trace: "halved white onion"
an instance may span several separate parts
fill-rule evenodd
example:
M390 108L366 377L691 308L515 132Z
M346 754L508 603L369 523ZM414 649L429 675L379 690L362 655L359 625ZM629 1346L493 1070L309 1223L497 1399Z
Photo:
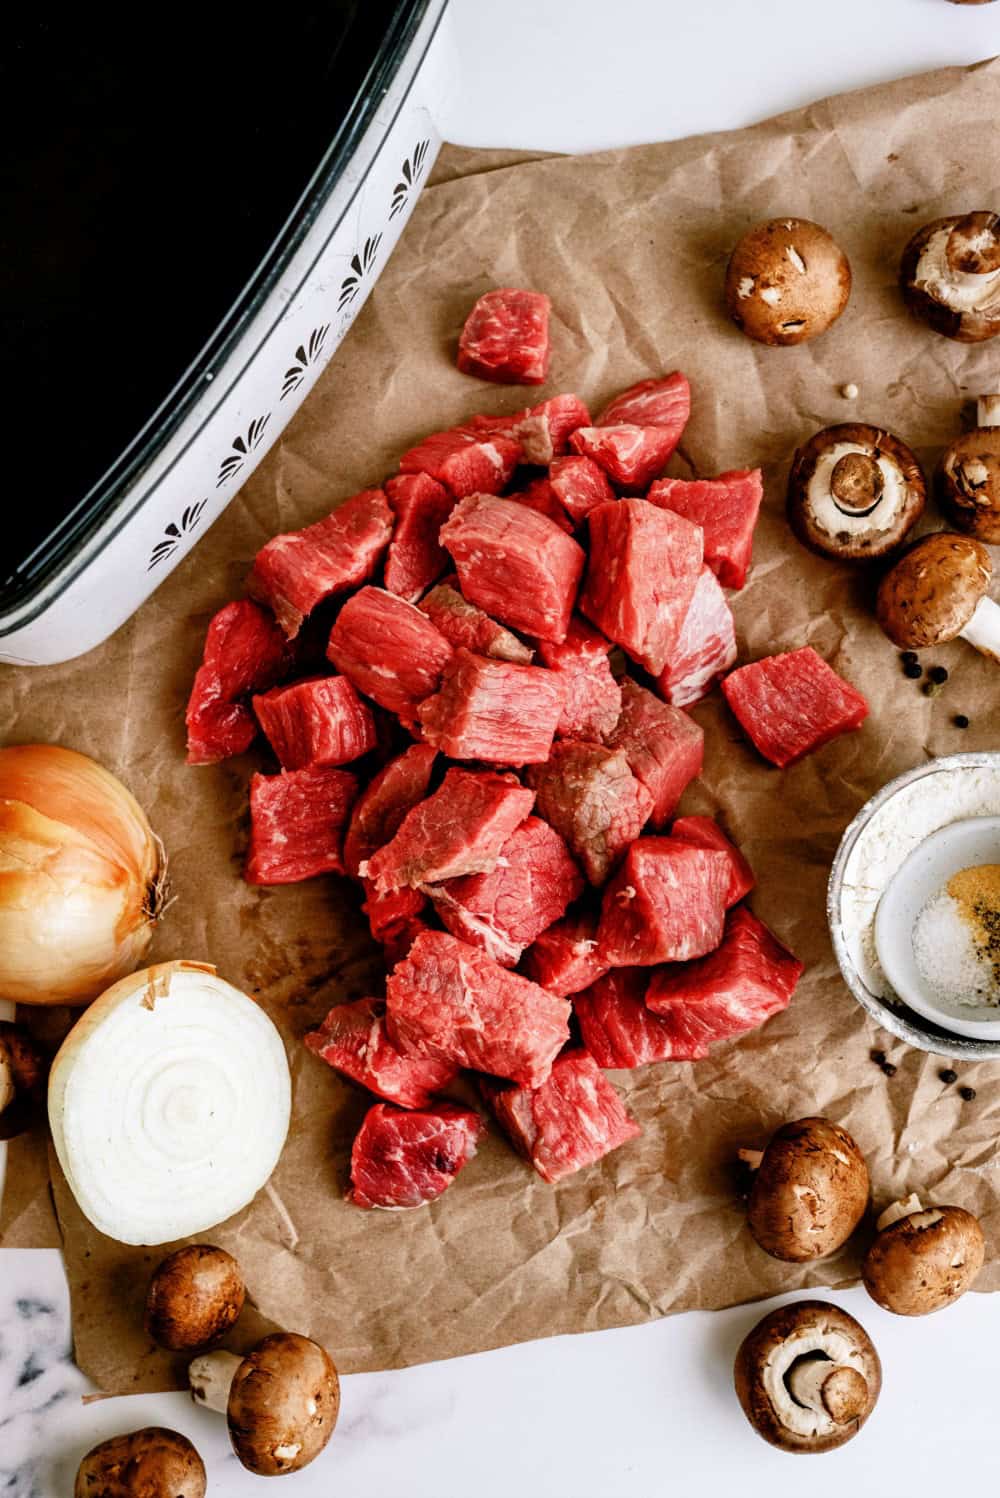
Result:
M289 1127L291 1096L289 1071L282 1038L262 1008L204 964L182 961L159 964L123 978L93 1003L66 1037L50 1072L48 1103L53 1142L66 1179L82 1211L101 1232L125 1244L157 1245L202 1232L240 1211L264 1185L277 1163Z

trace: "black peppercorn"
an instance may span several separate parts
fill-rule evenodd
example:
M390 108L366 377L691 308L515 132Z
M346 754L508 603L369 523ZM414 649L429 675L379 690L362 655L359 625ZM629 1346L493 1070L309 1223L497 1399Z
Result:
M920 678L923 673L918 661L906 661L903 666L903 673L907 678L916 680Z
M960 1095L963 1101L970 1102L976 1098L976 1090L970 1086L963 1086L960 1090Z
M951 1068L944 1068L939 1073L939 1080L946 1085L954 1084L958 1078L957 1072Z
M918 658L917 652L910 650L901 651L901 658L904 664L916 662Z
M942 666L935 665L930 667L928 673L931 680L939 685L945 683L948 679L949 674L946 668Z
M886 1062L881 1069L886 1077L891 1077L895 1075L897 1071L896 1065L890 1062Z
M956 714L953 719L954 726L958 729L968 729L970 720L967 715L961 714Z
M884 1051L877 1049L873 1049L870 1053L870 1058L876 1065L880 1067L884 1065L887 1059Z

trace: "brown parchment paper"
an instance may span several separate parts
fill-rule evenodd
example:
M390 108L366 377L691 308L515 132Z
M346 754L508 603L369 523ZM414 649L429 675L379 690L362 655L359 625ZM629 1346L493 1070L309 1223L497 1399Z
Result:
M823 891L841 830L876 787L929 756L998 743L997 669L959 643L935 654L952 678L935 702L922 697L871 620L871 579L808 555L790 538L783 516L783 487L792 448L818 426L854 415L901 433L929 464L959 425L964 400L1000 381L998 348L953 346L906 316L894 284L900 247L924 218L1000 202L1000 164L990 123L1000 118L1000 61L839 97L739 132L584 157L505 161L495 153L447 152L370 301L306 405L222 519L132 621L100 650L60 668L0 671L0 721L8 741L55 740L94 754L127 780L167 843L177 899L158 930L153 956L212 959L225 977L254 993L283 1030L294 1078L294 1125L272 1184L245 1212L210 1235L242 1260L260 1316L322 1339L345 1371L393 1367L548 1335L638 1322L690 1307L718 1307L802 1285L846 1285L857 1276L856 1247L812 1268L781 1265L758 1252L746 1233L730 1167L736 1147L760 1144L782 1119L824 1111L854 1131L872 1167L877 1202L918 1187L979 1214L995 1254L1000 1234L995 1138L1000 1111L1000 1066L962 1067L973 1104L939 1082L940 1060L909 1050L872 1026L839 981L826 930ZM349 886L333 879L258 891L240 881L251 756L210 769L183 765L183 704L212 611L241 592L253 552L273 533L318 519L337 500L380 480L414 439L480 411L515 410L524 395L467 380L453 366L454 341L473 297L503 282L547 290L554 303L554 359L547 391L577 390L594 405L646 374L682 367L693 381L694 413L671 470L683 474L763 464L767 495L749 584L734 601L743 659L809 643L869 697L867 725L782 774L754 756L716 695L693 710L706 731L705 773L686 795L685 810L718 814L757 869L754 908L809 965L789 1011L697 1064L656 1066L616 1076L644 1137L554 1189L541 1182L494 1131L451 1191L418 1213L366 1213L343 1203L350 1143L369 1101L304 1051L299 1038L333 1003L378 990L384 975ZM723 267L732 242L758 217L799 214L823 221L850 253L856 284L848 312L828 335L799 349L766 351L741 337L719 308ZM119 1392L169 1385L177 1370L141 1334L139 1311L145 1279L159 1252L113 1245L88 1226L55 1169L53 1183L69 1273L78 1360L104 1390ZM898 1070L890 1080L870 1061L871 1047L883 1047ZM1000 1288L1000 1266L991 1258L979 1288ZM973 721L964 735L950 725L959 710ZM861 389L851 405L838 392L847 381Z

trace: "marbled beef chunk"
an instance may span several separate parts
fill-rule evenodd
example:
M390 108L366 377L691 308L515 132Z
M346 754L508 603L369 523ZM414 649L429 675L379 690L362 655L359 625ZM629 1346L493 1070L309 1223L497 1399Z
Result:
M425 740L452 758L515 766L545 762L564 707L564 681L559 674L539 667L518 665L475 655L459 649L445 672L440 691L421 704L418 713Z
M346 872L353 878L359 877L360 866L395 836L407 812L426 797L437 754L430 745L415 744L382 768L366 786L354 806L344 843L344 864Z
M611 968L684 961L715 950L722 938L731 862L724 853L660 837L643 837L631 843L620 869L604 891L598 938L598 952Z
M444 1103L418 1110L400 1110L384 1102L371 1107L355 1140L351 1158L351 1186L346 1199L359 1207L399 1210L419 1207L440 1196L474 1155L485 1128L480 1116L472 1110Z
M726 900L727 908L735 905L755 887L755 877L747 860L740 851L726 836L712 817L693 815L675 820L669 830L672 839L723 852L730 861L730 877Z
M287 686L277 687L252 699L255 714L282 766L291 770L314 766L340 765L358 758L376 746L375 721L368 705L360 699L353 686L345 677L331 675L311 677Z
M371 880L378 892L383 893L405 886L419 886L465 875L491 871L495 867L502 846L533 809L534 793L520 784L515 775L451 767L437 792L410 808L392 839L359 867L361 875Z
M588 907L568 913L563 919L555 922L539 935L525 954L522 966L526 976L557 995L567 997L587 988L608 969L597 952L598 911Z
M704 735L700 726L684 712L659 700L653 693L627 678L621 684L621 714L605 740L609 747L622 751L632 772L652 797L651 821L659 829L673 813L686 787L702 771Z
M391 1042L385 1029L385 1001L363 997L355 1002L339 1005L330 1010L320 1027L305 1034L304 1041L307 1048L346 1077L385 1100L405 1108L423 1108L456 1078L457 1070L451 1063L404 1057Z
M737 661L737 649L734 619L722 589L715 575L708 567L703 567L676 645L657 681L658 690L665 701L679 708L698 702Z
M565 638L585 561L583 549L553 521L535 511L482 492L460 502L443 528L439 537L454 559L464 597L503 623L542 639L558 642Z
M558 674L564 685L564 703L556 733L565 738L599 741L618 721L622 703L622 691L611 671L608 658L611 645L607 639L578 616L574 614L564 641L559 644L539 642L540 661Z
M781 768L792 764L840 734L858 729L868 715L869 707L863 695L836 673L809 645L799 649L760 660L734 670L723 680L722 688L729 707L760 754Z
M753 534L758 519L763 493L761 472L757 469L731 471L709 480L660 479L651 486L647 499L660 507L670 509L703 528L705 539L705 561L724 587L742 589L751 563Z
M431 435L404 454L399 463L402 473L426 473L444 486L456 500L476 493L499 494L509 483L515 468L522 459L521 444L511 436L467 425Z
M457 365L463 373L501 384L542 384L546 378L550 354L549 325L550 300L545 294L523 289L501 287L488 292L478 298L468 316L459 339Z
M418 936L404 962L398 963L387 979L387 1020L391 1039L405 1055L442 1060L535 1087L547 1080L553 1061L568 1039L569 1003L499 965L484 953L448 933L428 930Z
M421 600L419 607L455 649L464 648L475 654L519 664L531 664L534 652L514 634L464 598L457 587L446 580L434 588Z
M202 664L196 673L186 712L188 763L194 765L210 764L247 750L260 729L245 697L268 689L289 674L293 660L285 637L271 613L248 599L225 604L213 617L207 629Z
M631 842L639 835L653 808L653 798L632 773L624 753L598 744L565 740L555 744L546 764L530 769L527 776L536 793L536 811L559 832L592 885L602 885Z
M453 649L423 612L401 598L381 588L365 586L344 604L332 629L327 650L328 658L360 691L406 722L414 721L419 704L438 689L442 674L452 657Z
M710 1044L748 1032L788 1006L804 967L745 906L736 906L727 917L724 939L717 950L699 960L661 967L652 974L645 1001L670 1034L675 1059L698 1059L706 1055Z
M258 553L249 580L249 592L270 607L289 638L296 636L304 620L319 603L361 583L373 573L390 540L394 517L382 489L363 491L342 504L326 518L302 530L273 537Z
M344 869L341 849L344 827L358 790L356 778L348 772L326 767L309 767L273 775L253 774L250 785L251 832L244 874L246 882L257 885L287 884L327 873L341 873Z
M618 1095L586 1051L574 1051L558 1056L546 1081L537 1087L505 1087L490 1080L482 1082L483 1093L516 1150L528 1159L545 1182L555 1183L598 1160L642 1133Z
M440 528L454 507L454 497L440 484L425 473L400 474L386 482L385 491L395 517L395 528L389 545L384 568L384 583L387 590L414 604L449 567L449 558L438 540Z

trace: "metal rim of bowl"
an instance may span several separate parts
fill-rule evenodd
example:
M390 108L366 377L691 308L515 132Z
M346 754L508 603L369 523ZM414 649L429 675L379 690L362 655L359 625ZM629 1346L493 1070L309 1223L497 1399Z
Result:
M898 793L911 784L936 773L957 769L1000 768L1000 751L980 751L956 754L932 760L900 775L889 782L863 805L843 833L832 863L827 892L827 918L834 951L843 980L854 998L879 1025L906 1043L922 1051L947 1057L965 1057L979 1060L1000 1058L1000 1043L962 1037L922 1019L901 1002L895 1005L874 995L862 981L853 964L843 934L840 911L846 865L860 836L871 821Z

